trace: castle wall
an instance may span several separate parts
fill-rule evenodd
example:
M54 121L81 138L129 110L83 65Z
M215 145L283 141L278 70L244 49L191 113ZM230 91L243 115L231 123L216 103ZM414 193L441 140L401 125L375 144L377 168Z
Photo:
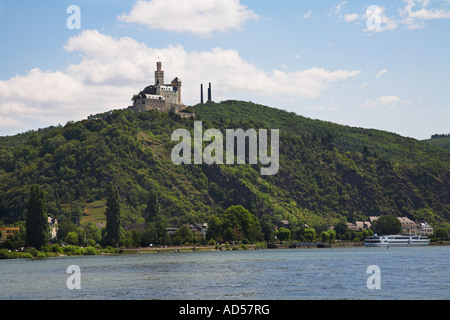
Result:
M135 100L132 107L135 112L140 112L150 110L157 110L163 112L173 111L178 113L187 107L181 103L181 86L182 82L176 77L170 84L164 84L164 72L161 68L163 63L157 61L157 69L155 72L155 85L149 86L139 93L138 97Z

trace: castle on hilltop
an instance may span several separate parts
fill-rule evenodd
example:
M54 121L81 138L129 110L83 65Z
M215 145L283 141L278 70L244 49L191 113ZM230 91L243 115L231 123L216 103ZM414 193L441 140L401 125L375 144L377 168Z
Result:
M150 110L157 110L163 112L167 112L171 111L178 113L187 107L181 102L181 88L182 84L181 80L177 77L172 80L170 84L164 84L164 73L161 62L157 62L157 69L155 72L155 85L150 85L145 88L138 94L133 96L133 106L131 108L136 112L140 112ZM193 114L184 114L187 116L191 116Z

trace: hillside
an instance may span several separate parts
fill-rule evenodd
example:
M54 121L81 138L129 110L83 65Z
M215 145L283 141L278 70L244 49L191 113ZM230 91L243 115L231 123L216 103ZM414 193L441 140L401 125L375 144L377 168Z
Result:
M221 215L226 208L239 204L247 209L263 223L274 223L279 219L318 225L328 225L387 213L414 218L422 208L429 208L437 225L447 225L450 220L450 151L431 146L427 143L381 131L348 127L306 118L287 112L246 102L227 101L194 106L195 112L203 121L203 129L217 128L223 131L227 128L280 128L280 170L275 176L260 176L259 165L174 165L171 159L171 150L176 144L169 139L176 128L186 128L192 132L194 119L183 119L178 115L150 111L137 114L129 110L117 110L85 120L13 136L0 138L0 225L25 220L29 186L36 182L46 191L49 214L61 221L72 218L76 207L81 205L80 223L104 221L105 189L110 181L117 185L124 206L124 224L142 223L149 190L154 189L158 193L161 210L170 225L179 226L185 223L205 222L213 215Z
M271 128L278 128L286 133L297 136L315 135L320 138L331 135L335 146L340 150L362 153L365 145L372 154L376 153L377 157L392 161L422 164L427 161L444 163L450 167L450 150L443 150L430 145L424 141L404 137L397 134L379 130L346 126L324 121L311 119L286 111L248 102L229 100L220 103L210 102L193 106L187 110L194 109L196 114L200 114L202 118L209 121L218 121L228 119L237 121L245 119L262 122Z
M450 150L450 137L444 137L440 138L434 138L423 140L426 142L432 145L445 149Z

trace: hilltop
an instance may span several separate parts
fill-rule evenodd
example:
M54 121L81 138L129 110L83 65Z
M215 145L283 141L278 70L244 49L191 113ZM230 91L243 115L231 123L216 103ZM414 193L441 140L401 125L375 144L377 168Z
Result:
M337 124L330 122L312 119L290 112L258 104L233 100L229 100L219 103L209 102L192 106L185 111L190 112L193 108L196 114L200 114L203 119L210 121L230 120L239 121L246 119L264 123L271 128L278 128L284 132L297 137L303 137L311 135L321 139L330 135L333 140L333 144L341 151L357 152L362 153L365 146L371 154L375 154L380 158L392 161L420 164L427 162L439 162L444 165L450 166L450 151L441 149L429 145L429 140L421 141L385 131L373 129L367 129ZM450 138L432 139L434 144L448 142Z
M450 137L446 137L433 138L424 140L426 142L433 145L437 146L441 148L450 150Z
M142 223L149 190L158 192L160 208L169 225L180 226L185 223L206 222L213 215L219 216L230 206L241 205L259 220L262 226L272 225L281 219L293 222L319 226L333 225L340 221L362 220L368 216L386 214L416 218L424 208L428 209L437 225L447 225L450 221L450 151L420 141L384 131L349 127L307 118L281 110L242 101L226 101L219 103L210 102L188 107L185 112L194 111L198 119L183 117L174 113L163 113L153 110L137 113L131 110L117 110L93 116L88 120L78 121L0 139L0 225L25 220L29 186L36 182L46 191L49 215L61 221L75 217L81 224L89 222L104 222L105 190L110 181L118 187L124 208L124 224ZM178 128L186 128L192 132L194 120L203 120L203 129L216 128L222 131L228 128L280 129L280 170L275 176L261 176L258 165L175 165L171 159L171 151L176 143L171 141L171 133ZM72 208L82 207L78 212Z

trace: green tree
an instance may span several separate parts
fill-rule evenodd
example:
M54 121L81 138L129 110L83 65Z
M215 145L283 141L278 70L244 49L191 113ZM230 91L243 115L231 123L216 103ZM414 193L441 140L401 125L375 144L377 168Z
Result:
M83 210L82 206L79 201L74 201L71 206L71 210L70 214L71 220L73 223L78 225L80 221L83 214Z
M322 231L320 235L321 239L322 242L324 243L328 242L330 238L330 234L326 231Z
M101 240L101 231L91 222L89 222L84 228L85 236L88 241L89 239L94 240L94 243L99 243Z
M186 224L184 225L183 225L175 231L174 236L174 237L179 238L180 238L183 243L186 242L192 242L193 237L194 237L192 232L188 225Z
M306 228L308 229L303 230L303 234L304 238L308 241L313 241L315 239L316 235L315 229L311 228Z
M333 243L336 237L336 233L335 230L330 229L326 231L329 235L329 240L327 240L331 243Z
M390 215L383 215L374 221L371 227L374 233L380 234L381 235L392 234L396 234L400 233L401 229L401 224L399 220L395 217Z
M240 238L240 234L242 233L244 237L252 241L261 240L261 239L252 238L257 234L253 228L258 228L260 231L260 226L259 221L257 218L241 205L233 206L226 209L224 213L224 228L225 230L230 227L234 230L238 239ZM262 232L260 232L258 237L262 237Z
M153 223L150 223L144 231L142 232L141 237L141 246L146 247L150 245L155 244L158 242L158 234L156 229Z
M66 237L65 240L66 243L70 245L77 245L78 243L78 234L75 232L69 232Z
M28 213L26 221L26 228L27 232L26 239L27 245L38 249L45 245L48 241L49 235L49 230L47 210L47 206L45 196L43 191L38 185L33 185L30 189L30 195L28 207Z
M347 231L349 231L348 227L346 223L342 221L339 221L334 227L334 229L337 235L343 236Z
M223 223L219 217L215 216L211 216L208 221L207 238L209 239L213 239L218 241L222 241L223 225Z
M227 242L236 240L236 233L233 228L229 227L228 227L224 230L223 235L223 240Z
M437 228L434 233L434 236L442 241L448 238L449 237L449 233L447 228L444 228L440 227L442 228Z
M276 235L277 239L281 241L281 244L284 241L289 241L291 236L291 231L289 229L281 227L276 233Z
M158 238L156 243L161 244L168 244L169 240L170 239L166 228L167 224L166 218L161 214L158 214L156 218L154 223Z
M112 246L117 246L120 239L121 215L121 206L119 193L117 187L111 183L108 187L107 194L108 192L106 205L107 205L105 216L106 214L106 244Z
M159 209L158 198L157 194L153 188L150 191L148 196L147 207L144 213L144 216L146 225L147 225L151 222L154 222L157 217L159 214Z
M433 210L429 208L421 208L414 213L414 218L417 220L424 220L431 224L432 226L435 221Z
M71 232L76 231L76 225L70 220L68 221L63 221L58 223L57 237L59 241L60 240L65 241L65 239L68 233Z
M144 215L145 220L146 228L147 229L142 236L142 241L150 244L167 244L170 239L166 229L167 223L166 218L161 214L158 199L158 195L154 189L152 188L149 193L148 197L147 206Z

